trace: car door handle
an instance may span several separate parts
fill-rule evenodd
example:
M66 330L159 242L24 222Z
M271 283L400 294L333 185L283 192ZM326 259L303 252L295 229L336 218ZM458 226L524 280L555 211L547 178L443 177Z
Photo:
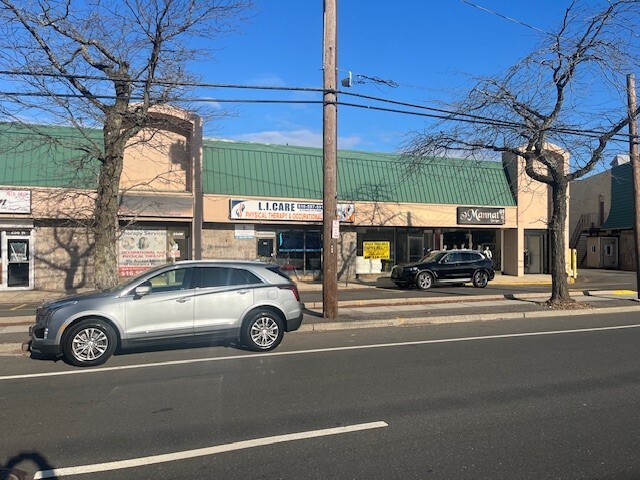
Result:
M238 293L243 295L249 292L251 290L247 289L240 289L242 290L237 290L237 294Z
M176 302L181 303L185 303L191 300L191 297L183 297L176 300L178 301Z

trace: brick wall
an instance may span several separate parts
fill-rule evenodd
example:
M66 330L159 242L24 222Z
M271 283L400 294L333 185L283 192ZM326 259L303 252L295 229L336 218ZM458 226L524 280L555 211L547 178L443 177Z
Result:
M224 225L219 224L206 226L203 230L202 247L202 259L224 259L253 260L257 259L257 238L239 239L235 238L235 229L233 225ZM357 240L356 232L342 231L338 244L338 279L355 279L355 263Z
M255 260L257 257L257 241L255 238L249 239L235 239L235 229L233 225L218 225L214 226L204 226L202 234L202 259L223 259L246 260Z
M70 291L81 288L93 288L93 237L88 229L80 227L52 226L41 225L35 227L34 238L34 285L36 290L65 290Z

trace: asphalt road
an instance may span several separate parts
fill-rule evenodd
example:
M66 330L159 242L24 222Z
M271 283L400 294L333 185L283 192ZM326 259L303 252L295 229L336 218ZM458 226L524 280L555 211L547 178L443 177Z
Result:
M0 438L0 461L46 478L111 479L176 479L181 478L280 479L452 479L639 478L640 376L639 360L640 324L633 314L558 317L546 319L363 330L290 334L275 353L257 355L233 348L213 347L185 350L155 351L116 356L99 369L75 369L63 363L8 356L0 362L0 396L3 434Z

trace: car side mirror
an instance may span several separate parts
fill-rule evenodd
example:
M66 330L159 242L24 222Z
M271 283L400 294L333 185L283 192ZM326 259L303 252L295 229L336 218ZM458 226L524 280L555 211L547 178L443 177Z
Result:
M152 285L150 283L146 282L142 284L135 288L134 293L136 297L141 297L151 293L152 289Z

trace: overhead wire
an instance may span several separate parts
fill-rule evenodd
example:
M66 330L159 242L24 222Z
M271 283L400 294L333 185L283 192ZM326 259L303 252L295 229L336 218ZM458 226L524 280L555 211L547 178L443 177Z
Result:
M475 123L491 126L509 128L526 128L520 123L457 111L445 109L340 90L330 92L337 94L405 107L417 110L423 110L435 113L426 113L418 111L394 109L377 106L337 101L337 104L349 107L446 120L456 122ZM187 82L171 81L159 79L152 82L157 85L200 88L260 90L273 91L285 91L319 93L324 93L325 89L313 87L301 87L212 83ZM283 104L324 104L323 100L252 99L195 97L183 97L166 100L184 103L230 103ZM37 76L64 78L74 78L99 81L109 81L103 77L87 75L58 74L56 73L0 70L0 75ZM13 97L36 97L85 98L82 94L48 92L18 92L0 91L0 96ZM568 134L593 138L598 138L606 133L595 130L560 127L548 128L549 132ZM94 95L93 98L104 100L117 100L118 96L108 95ZM614 136L619 140L629 139L631 134L619 133ZM145 84L145 80L129 80L134 84ZM142 101L143 97L129 97L133 100Z

